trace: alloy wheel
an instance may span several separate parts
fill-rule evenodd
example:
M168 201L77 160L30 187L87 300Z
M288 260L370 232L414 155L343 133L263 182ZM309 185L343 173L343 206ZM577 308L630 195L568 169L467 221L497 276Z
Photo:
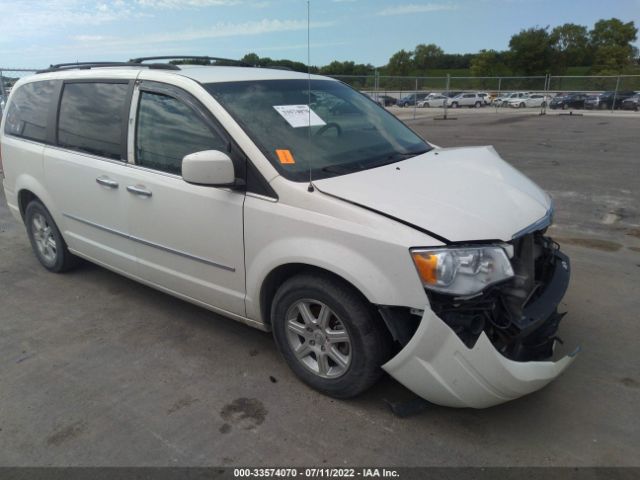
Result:
M344 325L337 315L325 304L319 301L311 299L302 299L293 304L288 310L286 317L286 330L288 343L298 361L306 368L322 378L333 379L340 377L345 374L351 364L352 356L351 339Z
M45 261L50 264L55 263L57 256L57 244L51 227L42 213L34 213L32 220L32 232L38 252Z

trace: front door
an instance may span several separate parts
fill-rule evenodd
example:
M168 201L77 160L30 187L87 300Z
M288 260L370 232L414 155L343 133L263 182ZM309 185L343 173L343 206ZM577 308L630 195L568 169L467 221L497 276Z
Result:
M140 276L156 286L196 301L239 315L245 315L244 299L245 291L243 217L244 192L230 189L189 184L181 178L181 162L184 155L205 150L218 150L230 153L230 140L206 110L191 96L178 88L154 82L143 82L134 90L133 101L135 120L130 127L131 142L129 147L134 153L135 164L131 167L126 189L130 197L129 208L130 229L135 245Z

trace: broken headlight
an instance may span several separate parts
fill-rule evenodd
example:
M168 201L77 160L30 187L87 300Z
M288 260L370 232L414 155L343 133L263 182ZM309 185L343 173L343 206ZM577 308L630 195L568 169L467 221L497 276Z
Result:
M490 285L513 277L514 273L510 262L503 248L496 246L483 246L481 247L443 248L425 249L411 249L411 255L419 276L425 288L443 293L460 296L467 296L477 294Z

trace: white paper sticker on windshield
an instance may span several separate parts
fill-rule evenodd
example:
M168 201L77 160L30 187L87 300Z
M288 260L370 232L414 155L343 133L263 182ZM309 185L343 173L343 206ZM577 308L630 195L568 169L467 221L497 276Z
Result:
M307 105L283 105L272 107L294 128L313 126L322 126L327 124Z

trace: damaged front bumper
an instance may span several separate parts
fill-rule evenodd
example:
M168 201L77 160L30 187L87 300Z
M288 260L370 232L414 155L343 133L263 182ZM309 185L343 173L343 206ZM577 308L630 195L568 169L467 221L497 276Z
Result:
M522 361L511 351L513 358L509 358L495 347L485 331L481 332L473 344L465 343L457 333L431 309L426 308L416 331L400 352L382 367L389 374L412 391L430 402L444 406L459 407L485 408L509 401L540 389L557 377L572 363L579 349L557 361L546 360L550 356L555 344L555 330L562 316L557 314L557 307L565 293L569 280L569 267L568 258L558 251L553 254L554 270L544 292L523 310L522 322L528 323L522 332L535 338L536 332L544 333L548 348L544 348L549 354L544 354L545 360ZM537 353L539 349L530 349Z
M555 362L551 361L518 362L506 358L495 349L484 332L479 337L474 347L469 349L452 330L430 310L426 310L417 331L409 343L393 358L382 367L385 371L416 394L433 403L445 406L458 407L485 408L512 400L542 388L562 373L572 362L577 351Z

